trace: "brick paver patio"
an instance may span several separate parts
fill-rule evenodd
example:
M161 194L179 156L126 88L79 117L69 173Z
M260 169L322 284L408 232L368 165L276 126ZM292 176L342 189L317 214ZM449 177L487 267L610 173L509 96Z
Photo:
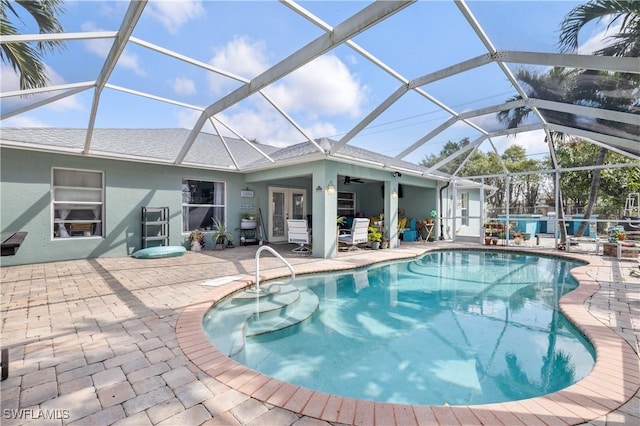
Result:
M254 278L256 245L219 251L188 253L183 257L151 260L107 258L7 267L1 268L2 346L10 351L9 378L1 383L2 425L30 424L153 425L312 425L348 423L399 425L422 424L640 424L640 343L640 278L630 271L639 271L637 261L619 261L615 258L575 253L570 255L593 261L591 265L579 268L574 272L582 287L563 298L563 309L593 342L599 357L591 376L566 390L541 398L510 403L465 407L404 406L360 401L317 393L262 376L222 356L204 340L200 325L203 311L215 299L250 282ZM449 247L450 243L404 244L398 249L347 253L329 261L291 254L288 246L272 246L283 253L299 274L312 271L344 269L388 259L415 256L434 248ZM286 270L278 260L266 254L261 258L260 272L266 278L282 275ZM201 285L207 280L235 275L241 279L218 287Z

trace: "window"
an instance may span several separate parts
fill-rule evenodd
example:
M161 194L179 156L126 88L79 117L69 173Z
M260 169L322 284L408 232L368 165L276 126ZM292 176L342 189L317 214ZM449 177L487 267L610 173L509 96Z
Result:
M469 197L467 192L463 192L459 194L459 201L461 221L461 225L465 226L469 226Z
M182 194L183 232L188 232L195 229L211 229L214 217L221 221L225 221L225 183L183 179L182 184Z
M76 237L90 237L103 236L103 193L104 181L103 172L97 171L53 168L52 173L52 210L53 220L52 234L54 239Z

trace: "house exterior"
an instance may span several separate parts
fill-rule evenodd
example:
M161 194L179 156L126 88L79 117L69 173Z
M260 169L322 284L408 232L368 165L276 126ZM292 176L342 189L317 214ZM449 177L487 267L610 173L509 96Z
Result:
M282 149L241 140L201 134L181 164L175 165L173 161L188 131L183 129L94 129L91 155L82 155L86 131L81 129L4 129L1 138L1 229L4 234L24 230L28 235L15 255L1 257L2 266L108 256L127 256L147 245L158 243L152 236L167 236L169 245L186 245L190 231L197 228L207 233L206 248L212 248L213 217L219 218L236 237L235 244L253 240L264 243L287 242L286 218L306 218L313 232L313 257L328 258L336 255L336 216L385 216L383 230L392 248L399 244L397 221L399 212L409 218L425 219L431 210L454 212L475 216L470 209L478 209L480 188L465 189L466 207L454 200L446 175L423 176L424 168L349 145L340 150L340 156L326 155L334 142L324 139L313 143L305 142ZM164 208L168 215L166 228L144 228L143 207ZM262 226L252 236L241 230L240 219L249 215L260 218ZM457 227L472 229L468 220L458 223ZM438 237L440 228L436 225L433 236ZM450 224L444 231L452 235Z

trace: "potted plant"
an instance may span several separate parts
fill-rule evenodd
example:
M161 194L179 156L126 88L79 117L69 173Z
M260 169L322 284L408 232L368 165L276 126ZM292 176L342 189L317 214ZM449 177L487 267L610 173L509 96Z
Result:
M524 238L521 232L517 231L516 231L511 234L513 238L513 240L516 245L520 245L524 242Z
M201 251L205 246L205 233L199 229L194 229L190 234L188 238L192 251Z
M388 249L389 247L390 239L385 237L382 241L381 246L382 249Z
M212 238L216 248L219 244L222 250L226 245L231 243L234 239L234 234L227 230L225 222L214 217L212 218L214 227L215 229L213 233Z
M256 216L250 213L244 213L242 216L240 226L241 229L255 229L257 226L257 221Z
M625 231L622 229L614 229L616 230L612 231L611 236L615 241L622 241L626 239L626 231Z
M379 249L380 247L380 243L382 240L382 234L377 228L373 227L369 227L368 230L368 240L371 244L371 247L375 250Z
M437 211L435 210L431 210L429 217L428 219L427 217L427 223L431 225L432 223L433 225L434 221L437 217Z

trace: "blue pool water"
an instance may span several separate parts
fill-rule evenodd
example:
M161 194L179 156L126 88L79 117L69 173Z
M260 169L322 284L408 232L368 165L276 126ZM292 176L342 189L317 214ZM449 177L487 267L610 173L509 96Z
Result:
M246 339L244 349L232 358L264 374L318 391L362 399L396 403L436 405L480 404L523 399L553 392L573 384L588 374L594 365L594 349L556 308L558 299L578 285L569 275L570 269L581 264L575 261L525 254L472 251L443 251L430 253L416 260L375 266L348 272L299 277L294 283L298 288L308 287L320 300L319 308L310 318L296 326ZM205 328L217 327L215 322L205 322Z

